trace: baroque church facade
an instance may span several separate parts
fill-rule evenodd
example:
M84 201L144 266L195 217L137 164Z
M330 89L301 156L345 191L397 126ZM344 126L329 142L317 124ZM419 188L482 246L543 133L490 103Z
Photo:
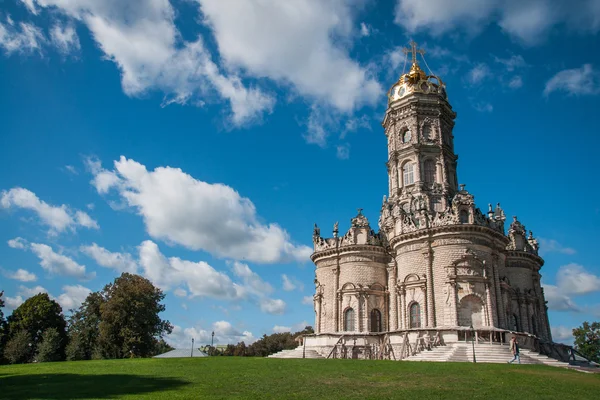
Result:
M465 340L465 334L475 331L491 340L503 341L502 332L520 333L548 342L552 341L543 289L540 282L540 269L544 263L538 254L538 242L516 217L508 221L500 205L490 205L485 213L476 206L473 195L458 183L453 131L456 114L449 103L444 84L438 76L424 73L418 62L416 44L411 43L412 67L391 88L388 94L388 106L382 124L387 138L388 156L387 165L389 193L382 201L377 233L360 209L347 232L340 234L336 223L331 237L323 237L316 224L313 235L314 252L311 257L316 267L314 304L315 316L315 335L306 339L306 345L326 353L337 344L350 338L363 338L365 344L384 338L396 349L406 340L417 341L426 333L446 342Z

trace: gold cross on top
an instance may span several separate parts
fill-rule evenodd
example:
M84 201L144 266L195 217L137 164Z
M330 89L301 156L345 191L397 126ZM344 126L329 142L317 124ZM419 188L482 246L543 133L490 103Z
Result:
M417 49L417 43L413 41L412 41L408 44L412 47L410 48L404 48L402 49L404 54L407 54L412 53L412 63L414 64L418 64L417 59L417 53L422 55L422 57L425 53L425 50L421 49Z

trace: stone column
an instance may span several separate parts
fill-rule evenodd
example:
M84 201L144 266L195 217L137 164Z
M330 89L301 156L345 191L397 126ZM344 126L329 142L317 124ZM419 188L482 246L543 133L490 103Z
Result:
M399 329L408 329L408 325L406 323L406 301L405 297L406 295L406 291L405 287L401 286L400 289L399 293L400 311L400 324Z
M528 330L526 331L532 334L533 334L533 330L531 324L530 301L529 297L525 297L525 302L524 300L525 307L525 311L527 322L527 324Z
M340 272L339 257L338 253L337 260L337 265L333 271L334 275L335 289L335 295L334 299L335 303L334 313L335 325L335 332L341 331L340 319L341 315L340 313L341 301L341 295L339 292L339 278Z
M489 282L485 282L486 301L487 311L487 326L494 326L494 320L495 315L493 312L492 298L491 293L490 286Z
M436 327L435 308L434 298L433 279L433 251L431 247L431 243L427 243L427 249L423 251L423 255L427 263L427 271L426 294L426 311L427 315L426 326L429 327Z
M387 272L388 270L388 290L389 294L388 303L387 313L388 317L388 330L393 330L398 329L398 321L397 298L397 288L396 284L397 278L397 273L394 261L388 264Z
M316 333L321 333L322 329L321 326L321 322L322 302L322 296L318 294L316 301L315 300L316 310Z
M499 257L496 253L492 255L492 274L494 290L496 299L497 317L497 321L498 327L503 328L508 328L508 324L506 320L506 311L504 308L504 303L500 287L499 272L498 274Z
M452 326L458 326L458 299L457 282L455 281L451 281L451 299L452 322Z

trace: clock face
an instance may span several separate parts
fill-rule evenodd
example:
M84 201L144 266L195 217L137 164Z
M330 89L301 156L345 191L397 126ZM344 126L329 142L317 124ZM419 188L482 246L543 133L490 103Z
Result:
M399 96L403 96L405 94L406 88L403 86L399 88L398 94Z
M407 143L410 142L412 136L410 130L408 130L404 132L402 139L403 143Z

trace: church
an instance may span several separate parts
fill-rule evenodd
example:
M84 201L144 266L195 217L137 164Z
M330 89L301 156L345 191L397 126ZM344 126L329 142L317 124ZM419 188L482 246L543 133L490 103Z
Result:
M394 351L396 360L420 347L476 339L504 343L509 333L545 343L552 340L540 272L544 262L538 254L538 242L516 216L508 219L499 204L481 209L476 206L474 198L458 180L453 131L456 115L449 101L443 81L432 73L426 74L419 64L417 55L423 53L413 41L405 53L413 58L410 70L402 75L388 92L388 105L382 124L387 140L388 153L387 166L389 192L383 199L376 231L359 208L348 231L340 233L336 222L330 238L324 236L315 223L313 236L314 252L311 257L316 267L314 300L315 334L306 338L305 346L327 357L351 345L355 350L354 358L368 358L369 352L380 351L379 359Z

